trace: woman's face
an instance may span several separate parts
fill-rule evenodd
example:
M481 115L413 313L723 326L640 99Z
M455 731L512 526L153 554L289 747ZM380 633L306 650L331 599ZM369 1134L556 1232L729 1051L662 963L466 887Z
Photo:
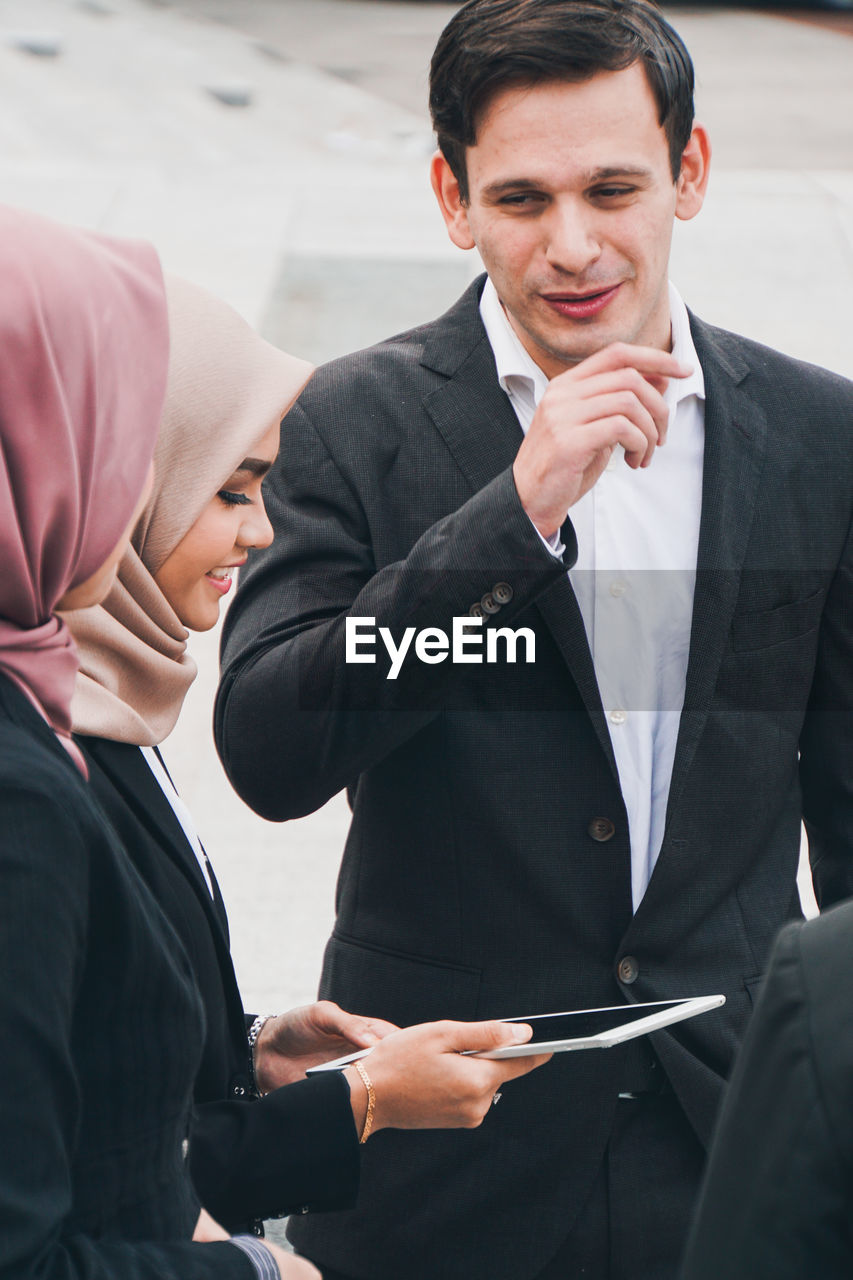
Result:
M277 419L267 430L223 487L210 500L192 527L153 576L185 628L195 631L209 630L218 622L220 603L231 587L235 570L245 562L249 548L269 546L273 538L273 529L267 517L261 493L262 481L276 457L279 441L279 423Z

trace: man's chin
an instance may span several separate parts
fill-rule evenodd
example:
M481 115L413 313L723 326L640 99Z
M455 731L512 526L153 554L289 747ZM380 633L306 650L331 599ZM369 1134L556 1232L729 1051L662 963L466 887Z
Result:
M573 334L571 338L541 346L542 355L546 358L549 366L559 366L564 370L574 367L613 343L632 340L622 333L602 326L596 326L581 334ZM555 369L544 368L551 377L555 376Z

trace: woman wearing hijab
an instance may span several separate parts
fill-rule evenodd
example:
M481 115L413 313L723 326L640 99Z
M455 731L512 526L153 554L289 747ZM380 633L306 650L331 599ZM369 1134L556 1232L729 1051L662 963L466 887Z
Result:
M70 633L55 610L93 605L106 593L150 487L151 460L167 373L167 315L159 264L152 249L66 229L30 214L0 208L0 690L0 1276L5 1280L187 1280L317 1276L313 1268L252 1242L191 1243L199 1209L183 1156L194 1078L203 1046L203 1014L188 958L91 797L85 762L70 736L70 706L78 662Z
M204 1205L231 1229L294 1210L343 1208L353 1202L358 1188L358 1143L384 1126L434 1128L478 1124L502 1083L544 1061L542 1057L495 1062L461 1057L457 1050L487 1048L529 1037L529 1029L489 1024L439 1024L408 1029L381 1040L364 1064L304 1079L304 1068L374 1042L394 1030L389 1024L355 1017L326 1002L271 1019L245 1017L229 955L226 917L219 890L190 818L174 791L156 747L170 733L196 669L186 650L187 630L207 630L218 621L220 604L250 547L268 545L273 535L261 498L261 481L278 453L280 419L305 382L311 368L265 343L224 303L185 281L168 279L171 350L168 391L155 458L157 481L119 570L118 582L102 606L68 616L81 656L81 673L73 705L74 728L100 801L188 951L203 998L208 1029L195 1091L197 1107L189 1156L193 1178Z

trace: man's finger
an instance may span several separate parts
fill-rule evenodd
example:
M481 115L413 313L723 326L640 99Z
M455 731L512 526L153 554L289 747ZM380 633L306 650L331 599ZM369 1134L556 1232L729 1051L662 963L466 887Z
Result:
M640 372L632 368L625 368L596 375L573 385L573 392L586 404L605 395L631 394L641 403L653 420L657 431L659 444L665 443L669 413L663 394L667 380L659 380L662 387L657 387Z
M588 401L584 401L581 422L586 425L619 417L625 418L639 428L652 450L662 441L659 423L633 391L621 390L602 395Z
M644 375L683 378L688 377L693 371L692 366L683 363L670 353L658 349L622 343L614 343L589 357L570 371L573 375L598 373L623 368L633 368Z

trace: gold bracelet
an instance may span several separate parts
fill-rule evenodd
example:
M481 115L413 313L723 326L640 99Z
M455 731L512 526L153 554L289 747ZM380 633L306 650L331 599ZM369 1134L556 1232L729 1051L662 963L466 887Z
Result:
M375 1107L375 1092L374 1087L361 1061L356 1061L354 1065L364 1084L367 1092L368 1100L367 1110L363 1129L359 1141L363 1145L371 1134L373 1124Z

